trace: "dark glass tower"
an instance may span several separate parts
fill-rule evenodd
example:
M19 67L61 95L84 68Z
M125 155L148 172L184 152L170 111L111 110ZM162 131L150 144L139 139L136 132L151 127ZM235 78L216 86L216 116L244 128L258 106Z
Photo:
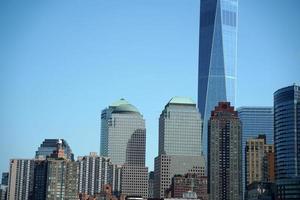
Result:
M300 199L300 86L295 85L287 87L277 90L274 94L274 134L275 156L275 169L276 181L278 193L278 199Z
M51 155L58 147L58 145L62 145L62 149L63 148L67 158L68 159L73 161L74 159L74 154L73 154L71 149L66 140L62 139L45 139L36 152L35 158L38 159L45 159Z
M231 102L231 105L235 106L236 81L237 29L237 20L238 0L201 0L200 17L200 27L199 50L199 65L198 88L198 107L201 114L204 118L202 141L203 145L202 149L205 155L207 154L207 124L211 112L220 101L226 101Z

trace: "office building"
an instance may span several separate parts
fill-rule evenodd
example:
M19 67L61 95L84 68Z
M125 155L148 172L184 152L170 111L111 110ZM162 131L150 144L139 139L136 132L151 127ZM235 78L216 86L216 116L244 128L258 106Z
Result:
M199 63L198 86L198 107L200 112L203 117L203 137L202 141L204 154L207 155L207 125L211 112L220 101L229 101L234 107L236 96L237 56L237 24L238 0L201 0L200 15L200 25L199 48Z
M148 198L148 169L145 165L146 141L146 129L137 129L131 136L128 142L126 152L126 161L123 166L122 169L121 187L122 195L129 196L139 196L144 198Z
M208 147L208 187L209 199L236 200L241 200L242 198L242 134L242 125L237 113L231 105L227 102L220 102L219 104L211 114L208 126L208 138L209 142Z
M145 129L145 121L140 113L136 107L132 105L124 99L120 99L120 100L112 104L107 108L102 111L101 118L101 148L100 150L101 156L110 157L112 164L123 165L126 160L126 155L127 143L131 137L134 132L139 129Z
M30 159L11 159L10 162L9 178L8 185L8 192L7 199L10 200L27 200L32 199L33 186L34 164L34 160Z
M271 180L273 178L274 172L270 171L273 169L274 171L274 164L271 159L271 156L274 152L274 146L272 145L266 144L266 135L258 135L258 137L250 139L247 140L245 150L246 154L245 165L245 179L246 187L245 187L247 190L247 186L254 182L258 182Z
M120 99L120 100L112 104L107 108L102 111L101 118L101 147L100 151L102 156L109 157L112 163L115 167L115 171L113 174L113 191L116 195L120 190L122 195L129 196L134 195L146 198L148 197L148 169L145 165L145 154L146 136L145 121L143 117L136 107L132 105L124 99Z
M63 148L67 159L72 160L74 160L74 156L71 149L66 140L62 139L45 139L36 152L35 158L38 159L45 159L50 156L53 152L53 151L57 150L57 148L58 144L62 144L62 148Z
M300 199L300 150L299 152L300 143L300 86L294 85L279 89L274 94L274 136L275 158L275 173L277 189L278 194L277 198L281 200L284 199Z
M95 152L91 152L89 156L79 157L77 162L78 162L79 169L78 184L78 190L80 194L94 195L101 192L104 185L108 184L112 184L112 165L109 158L105 157L99 156Z
M201 153L201 127L202 123L200 114L194 102L190 98L182 97L173 97L167 104L161 114L159 120L159 154L155 159L155 165L154 198L161 198L166 197L166 191L171 185L172 178L175 174L198 173L204 175L205 165L205 161Z
M273 144L273 107L261 106L242 106L244 107L240 107L236 110L238 111L238 115L243 125L242 128L242 148L243 154L242 158L243 182L243 188L244 190L246 185L245 180L245 159L246 155L245 152L246 142L248 139L257 137L258 134L262 134L266 136L266 143L269 144Z

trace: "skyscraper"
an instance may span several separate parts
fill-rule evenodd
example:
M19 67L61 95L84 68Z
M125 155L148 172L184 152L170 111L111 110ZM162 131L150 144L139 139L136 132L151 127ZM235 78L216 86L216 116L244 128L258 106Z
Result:
M274 135L275 157L275 170L276 182L278 193L277 198L281 200L284 199L300 199L300 127L300 86L293 85L288 87L282 88L278 90L274 93Z
M121 188L121 193L125 195L138 195L147 198L148 194L148 169L145 165L146 137L145 121L143 117L136 107L132 105L124 99L120 99L120 100L112 104L107 108L102 111L101 118L101 147L100 151L102 156L110 157L113 166L120 166L121 170L121 173L118 172L119 167L115 167L116 171L113 176L120 176L121 179L116 178L113 180L121 180L121 184L119 181L113 183L113 188Z
M64 154L65 154L67 159L72 160L74 160L74 156L71 149L66 140L62 139L45 139L36 152L36 154L35 158L38 159L45 159L50 156L53 152L53 151L57 150L57 146L60 142L62 145L63 150L64 148Z
M47 160L47 175L46 196L46 200L58 199L62 199L71 200L78 199L78 187L77 183L78 175L77 171L78 167L76 162L67 158L67 154L64 153L64 145L60 139L57 148L58 149L53 152Z
M246 155L245 153L246 141L251 138L255 138L258 134L264 134L266 137L266 143L269 144L273 144L273 107L261 106L242 106L244 107L240 107L236 110L238 111L238 115L243 125L242 128L242 149L243 153L242 160L242 170L244 175L245 173L245 159ZM244 191L246 185L245 181L245 177L243 174L243 189Z
M123 165L126 160L126 151L128 143L132 135L136 130L141 129L145 129L145 121L140 113L136 107L132 105L124 99L120 99L102 111L101 118L101 139L100 152L101 156L109 157L113 164Z
M208 187L209 199L216 200L216 199L229 200L242 200L242 175L241 171L242 163L242 138L241 122L238 117L237 112L233 109L228 102L220 102L211 115L208 126L208 137L209 141L208 146Z
M122 167L121 190L123 195L130 196L139 196L144 198L148 198L148 169L145 165L146 141L146 133L145 129L137 129L132 135L128 142L126 152L126 161Z
M8 185L8 200L25 200L32 199L33 185L34 164L34 160L30 159L11 159L10 162L9 180Z
M155 159L155 165L154 198L161 198L165 197L165 193L171 184L172 178L175 174L198 173L204 176L205 161L201 154L201 127L202 123L200 114L194 102L190 98L182 97L173 97L167 104L161 114L159 120L159 154Z
M235 105L236 91L236 69L237 61L236 63L237 53L237 22L238 0L201 0L200 17L199 57L198 93L198 108L204 119L203 134L202 145L203 143L203 151L206 156L207 152L207 125L211 112L220 101L229 101L233 106Z

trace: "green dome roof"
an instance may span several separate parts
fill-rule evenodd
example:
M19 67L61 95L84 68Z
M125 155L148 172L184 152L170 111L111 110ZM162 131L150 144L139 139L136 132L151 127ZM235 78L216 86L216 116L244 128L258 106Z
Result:
M123 98L111 104L110 106L113 110L113 113L130 112L132 112L139 113L138 109L134 106L124 99Z
M194 105L196 104L191 98L187 97L183 97L175 96L177 97L173 97L168 103L169 104L185 104Z

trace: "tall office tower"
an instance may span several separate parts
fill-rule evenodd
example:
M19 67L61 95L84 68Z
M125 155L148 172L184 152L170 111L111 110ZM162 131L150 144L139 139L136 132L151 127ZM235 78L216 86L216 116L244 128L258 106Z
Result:
M8 183L8 194L7 199L10 200L23 200L32 199L33 183L34 164L34 160L28 159L11 159L10 162L9 180Z
M231 105L227 102L220 102L211 115L208 126L208 138L209 142L208 147L208 187L209 199L216 200L214 199L231 200L242 200L242 169L242 125L237 113Z
M167 104L161 114L159 120L159 154L155 159L155 165L154 198L162 198L166 196L166 190L171 186L172 177L176 174L197 173L204 175L205 163L203 156L201 154L201 127L202 123L200 114L194 102L190 98L180 97L173 97Z
M243 183L243 189L244 191L246 185L245 180L245 175L244 177L245 171L245 156L246 158L245 152L246 142L248 139L256 137L258 134L262 134L266 135L266 143L269 144L273 144L273 107L262 107L264 106L256 107L251 107L247 106L249 107L244 106L246 107L240 107L237 109L238 113L238 115L243 125L242 128L242 152L243 150L242 159Z
M120 99L120 100L112 104L107 108L102 111L101 118L101 146L100 152L101 156L110 157L112 164L123 165L126 160L126 150L130 139L135 132L140 129L145 129L145 121L140 113L137 108L132 105L124 99Z
M79 167L78 188L79 193L91 195L94 195L101 192L104 185L107 184L111 184L112 165L109 158L105 157L99 156L95 152L91 152L89 156L79 157L77 162L78 162Z
M114 193L121 190L121 193L125 195L138 195L147 198L148 194L148 169L145 165L145 152L146 138L145 121L137 108L132 105L124 99L121 99L102 111L101 120L101 155L110 158L112 163L116 166L116 173L113 173L115 178L113 182L113 189ZM121 174L117 169L121 166ZM121 179L116 178L120 175Z
M246 187L245 187L247 190L247 186L254 182L259 182L266 181L270 179L268 173L272 174L271 169L267 168L273 164L271 163L267 164L268 160L265 159L269 154L274 152L274 146L272 145L266 144L266 135L260 135L256 138L248 139L246 143L245 152L246 152L245 169L245 179ZM263 170L265 169L266 171Z
M207 154L207 125L211 112L220 101L230 101L234 107L235 103L236 97L236 72L237 60L236 62L237 54L237 22L238 0L201 0L200 17L200 27L199 50L199 64L198 87L198 108L204 119L202 143L203 145L203 151L206 156Z
M137 129L131 136L131 137L128 141L126 151L126 161L122 167L121 190L123 195L128 196L139 196L144 198L148 198L148 169L145 165L146 140L146 129Z
M57 145L61 143L62 145L63 150L64 148L64 152L66 155L67 159L72 160L74 160L74 156L71 149L66 140L62 139L45 139L36 152L35 158L38 159L45 159L50 156L53 152L54 151L57 149Z
M275 156L275 170L276 182L278 194L278 199L300 199L300 130L300 86L293 85L288 87L282 88L278 90L274 93L274 134Z

